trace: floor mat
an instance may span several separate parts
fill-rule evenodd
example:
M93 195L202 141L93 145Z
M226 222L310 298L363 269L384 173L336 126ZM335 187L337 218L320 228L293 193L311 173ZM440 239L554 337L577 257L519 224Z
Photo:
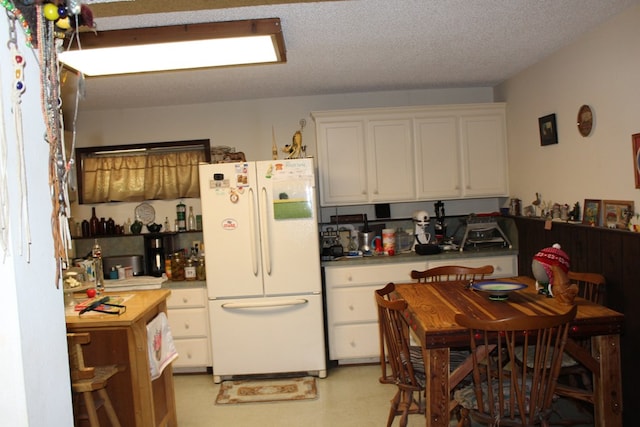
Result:
M219 393L216 399L216 404L228 404L301 400L314 399L318 397L316 382L316 377L310 377L275 379L226 381L221 384Z

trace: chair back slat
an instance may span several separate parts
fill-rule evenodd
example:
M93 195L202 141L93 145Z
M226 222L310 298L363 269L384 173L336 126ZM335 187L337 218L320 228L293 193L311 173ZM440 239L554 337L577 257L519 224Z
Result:
M494 270L493 265L487 265L480 267L470 267L454 265L436 267L422 271L412 270L410 274L412 279L416 280L421 283L449 281L478 280L483 280L487 276L492 274Z
M579 289L578 295L592 302L600 304L604 304L604 299L606 287L606 280L604 276L598 273L568 271L567 275L571 283L574 283L578 285Z
M456 322L469 330L470 344L473 356L473 376L475 397L477 404L471 411L472 417L484 423L511 425L531 425L546 422L551 412L551 405L560 369L570 323L575 317L578 308L574 305L566 314L551 316L524 316L495 320L483 320L460 314L456 314ZM496 345L490 357L478 361L476 353L480 345L487 347L491 345ZM532 368L517 362L516 347L521 347L524 354L522 360L529 360L529 351L534 353Z

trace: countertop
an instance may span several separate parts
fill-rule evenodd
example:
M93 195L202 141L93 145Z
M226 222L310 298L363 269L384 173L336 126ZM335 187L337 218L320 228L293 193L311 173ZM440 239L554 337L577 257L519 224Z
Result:
M403 263L440 260L451 260L481 257L502 256L518 255L518 249L500 248L487 248L485 249L471 249L463 251L444 251L438 254L430 255L419 255L414 252L403 253L392 256L378 255L380 256L356 257L344 257L330 261L322 261L322 267L333 267L349 265L371 265L389 263Z

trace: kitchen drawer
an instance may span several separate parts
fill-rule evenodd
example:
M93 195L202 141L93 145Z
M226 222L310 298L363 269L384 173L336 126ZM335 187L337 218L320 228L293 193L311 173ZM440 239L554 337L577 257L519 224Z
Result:
M212 366L209 354L209 341L205 338L198 339L174 339L174 343L178 352L179 356L173 363L173 367L203 367Z
M171 294L167 299L167 304L168 308L179 308L202 307L206 307L206 292L204 288L198 288L176 289L171 288Z
M450 260L445 260L430 262L429 261L428 268L437 267L447 265L460 265L472 267L480 267L486 265L492 265L494 268L494 273L490 276L491 278L512 277L517 276L517 259L516 255L510 255L506 256L473 257L458 259L453 262Z
M168 315L169 323L173 337L208 337L208 320L207 311L202 308L198 309L191 309L169 310Z
M329 323L333 326L342 323L365 322L377 322L377 310L374 296L374 292L380 286L373 286L346 288L341 288L333 290L328 294L327 306Z
M330 360L362 358L379 357L380 352L379 343L379 333L378 322L372 323L349 325L342 325L333 327L330 339Z
M389 282L407 282L411 281L410 274L411 270L424 270L428 267L426 261L421 262L398 263L362 266L325 267L325 277L327 286L332 287L362 285L381 284L383 285Z

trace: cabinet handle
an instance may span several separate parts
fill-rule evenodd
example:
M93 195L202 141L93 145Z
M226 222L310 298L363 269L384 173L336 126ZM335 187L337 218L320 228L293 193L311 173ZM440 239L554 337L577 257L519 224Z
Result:
M347 278L347 279L350 283L353 279L351 275L350 274Z
M187 353L187 358L189 359L193 358L192 357L191 353Z
M353 305L349 305L348 307L350 311L354 311L354 306Z
M356 347L356 342L352 340L350 343L351 348L352 347Z
M379 193L377 189L372 192L377 195L379 194L377 193Z
M190 327L191 326L187 323L186 322L184 326L185 330L188 330Z
M183 298L183 303L186 303L184 304L188 303L188 298L184 297Z

